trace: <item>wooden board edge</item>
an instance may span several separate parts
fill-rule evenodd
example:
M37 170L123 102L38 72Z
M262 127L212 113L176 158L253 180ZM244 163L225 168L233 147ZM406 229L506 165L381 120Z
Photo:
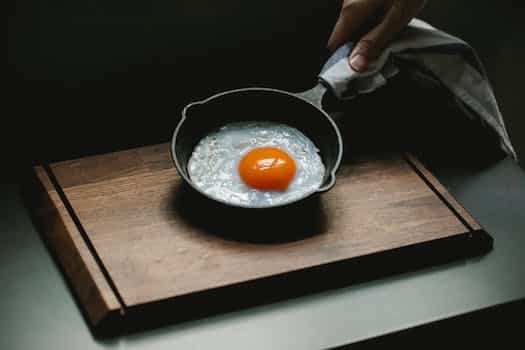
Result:
M39 231L65 276L67 282L91 327L95 331L109 322L113 323L117 319L123 316L124 308L110 287L99 266L92 255L74 222L61 199L47 172L43 166L35 166L24 176L22 190L24 200Z
M416 157L411 154L407 153L405 157L408 163L413 167L416 172L435 192L439 194L442 200L446 202L451 209L472 233L479 231L483 231L484 232L481 226L468 211L468 210L459 203L449 192L445 187Z
M360 283L426 268L430 268L483 254L492 248L492 238L482 230L478 230L474 236L467 232L379 252L348 259L339 260L330 263L306 267L298 270L250 280L175 297L128 306L126 318L118 327L108 328L107 335L112 336L124 333L134 333L175 323L185 322L197 319L288 299L345 287Z

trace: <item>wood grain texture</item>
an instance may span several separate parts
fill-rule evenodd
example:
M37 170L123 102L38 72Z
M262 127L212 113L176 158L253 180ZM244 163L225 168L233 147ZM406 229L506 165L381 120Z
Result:
M52 164L51 168L79 220L117 288L127 308L208 290L302 270L313 267L471 232L428 186L403 157L397 156L375 159L355 160L342 166L334 189L322 195L310 209L282 214L278 217L246 215L215 211L194 202L181 185L181 181L171 163L168 143L148 147ZM282 236L283 241L270 243L253 241L253 236L266 233L269 237ZM233 240L229 234L228 230L237 232Z
M471 230L480 230L481 226L468 212L448 191L431 173L417 158L412 155L408 155L406 156L410 164L413 165L425 180L443 197L446 201L461 217L467 224Z
M69 280L73 282L71 285L79 302L83 305L89 322L95 326L114 313L120 314L122 308L101 272L100 267L96 262L65 207L43 166L36 166L34 174L37 185L32 187L33 193L39 204L35 213L46 239L49 243L61 265L64 272Z

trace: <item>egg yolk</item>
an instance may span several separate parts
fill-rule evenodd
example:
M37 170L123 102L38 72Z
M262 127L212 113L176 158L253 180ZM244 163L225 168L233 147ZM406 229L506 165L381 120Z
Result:
M275 147L259 147L251 150L244 155L240 160L238 169L240 177L248 185L257 189L264 190L277 190L284 191L288 186L295 174L296 168L294 160L284 151Z

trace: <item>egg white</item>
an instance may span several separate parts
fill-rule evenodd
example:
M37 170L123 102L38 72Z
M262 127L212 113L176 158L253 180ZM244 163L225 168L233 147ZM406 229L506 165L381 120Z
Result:
M317 190L322 183L325 171L318 149L312 141L297 129L281 123L251 121L253 122L240 122L228 124L204 137L195 148L189 160L187 169L193 183L202 191L212 197L229 203L255 207L265 207L287 203ZM288 153L295 160L296 172L286 191L265 191L252 188L243 182L238 172L238 163L244 154L254 148L267 146L277 147Z

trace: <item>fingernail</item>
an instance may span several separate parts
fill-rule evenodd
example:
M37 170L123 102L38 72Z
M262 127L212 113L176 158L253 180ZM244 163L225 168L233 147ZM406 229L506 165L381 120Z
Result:
M350 58L350 64L353 69L359 72L361 72L365 70L368 64L367 60L365 56L361 54L357 54Z

